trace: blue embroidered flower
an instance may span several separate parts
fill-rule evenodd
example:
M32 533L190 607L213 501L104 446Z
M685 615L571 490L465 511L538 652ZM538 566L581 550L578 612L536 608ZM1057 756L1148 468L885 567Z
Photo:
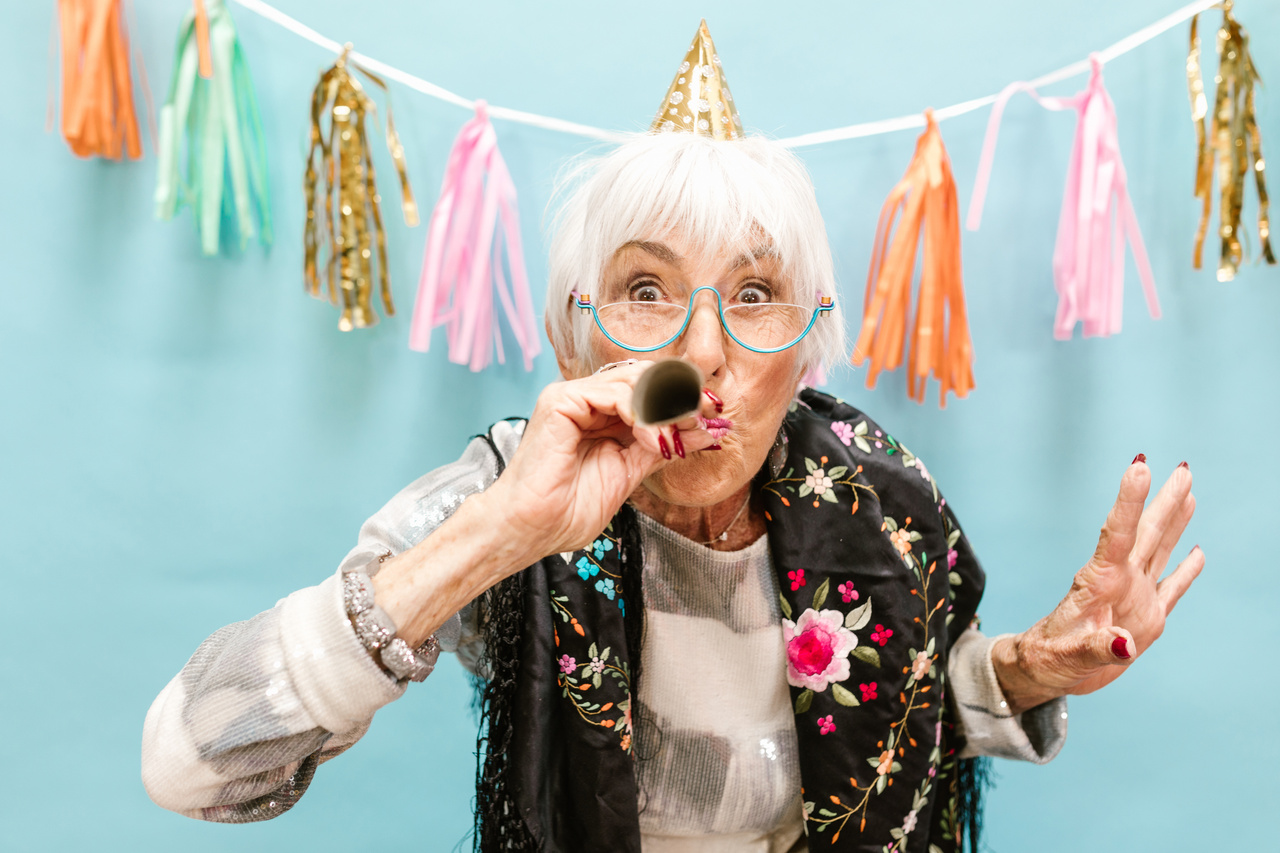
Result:
M581 579L585 581L599 573L599 567L592 563L588 557L584 556L577 561L576 565L578 570L577 572Z
M617 601L620 609L624 618L625 618L626 614L625 602L620 596Z
M602 559L604 554L613 549L613 542L609 539L603 537L593 542L592 546L596 560Z
M605 577L596 581L595 586L596 590L602 593L610 600L615 599L615 594L614 579Z

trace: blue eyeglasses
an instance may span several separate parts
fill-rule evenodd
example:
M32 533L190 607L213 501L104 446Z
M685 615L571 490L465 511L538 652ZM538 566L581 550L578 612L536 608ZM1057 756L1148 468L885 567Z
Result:
M820 315L825 315L834 309L834 298L819 294L817 307L811 309L800 305L767 302L735 305L725 308L720 293L713 287L704 285L692 291L687 306L667 302L647 301L618 302L596 307L589 296L573 291L572 296L583 314L590 313L603 334L617 346L636 352L652 352L669 346L683 334L689 323L694 299L700 291L707 290L714 295L722 327L732 340L746 349L765 354L781 352L795 345L810 332Z

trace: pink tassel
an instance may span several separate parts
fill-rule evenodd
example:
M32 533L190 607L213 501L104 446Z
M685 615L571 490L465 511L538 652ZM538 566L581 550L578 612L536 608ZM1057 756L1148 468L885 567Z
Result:
M1085 89L1070 98L1041 97L1026 83L1010 84L993 105L967 220L969 230L978 230L993 159L999 124L1005 104L1016 91L1025 91L1049 110L1076 110L1078 121L1068 172L1053 261L1055 286L1060 299L1054 325L1054 336L1061 340L1071 339L1077 321L1083 325L1083 336L1107 336L1121 331L1123 299L1124 253L1126 238L1131 246L1151 318L1159 319L1161 315L1153 275L1127 189L1126 176L1119 149L1115 108L1103 84L1101 59L1096 54L1091 56L1091 77Z
M522 352L525 369L532 370L532 360L541 350L523 257L514 184L497 147L496 135L483 101L477 101L475 115L460 131L449 156L441 192L430 220L423 267L410 332L409 348L425 353L429 348L432 329L446 324L450 362L469 365L475 373L487 367L494 349L500 363L505 363L494 296L495 291ZM510 289L503 272L502 247L505 242L511 281Z

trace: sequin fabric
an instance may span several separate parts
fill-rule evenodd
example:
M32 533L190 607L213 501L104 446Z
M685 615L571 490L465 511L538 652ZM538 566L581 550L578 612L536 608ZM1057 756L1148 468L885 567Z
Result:
M317 586L299 590L268 611L220 630L205 641L154 702L143 729L143 782L157 804L191 817L234 824L268 819L289 810L305 792L318 766L351 746L367 729L376 711L402 694L404 688L379 668L361 645L345 614L341 573L345 568L377 562L377 555L409 549L441 524L467 497L485 489L498 474L489 442L477 438L460 459L413 482L363 525L357 543L333 575ZM647 627L635 747L642 839L646 853L686 853L724 850L782 853L804 850L797 748L788 697L777 588L765 539L737 552L712 552L642 516ZM992 640L971 629L957 641L948 669L970 755L984 754L1044 763L1056 755L1066 736L1066 702L1060 699L1016 717L1006 711L989 657ZM442 647L474 672L482 647L472 607L467 607L436 634ZM491 432L497 450L509 458L519 440L523 424L502 422Z

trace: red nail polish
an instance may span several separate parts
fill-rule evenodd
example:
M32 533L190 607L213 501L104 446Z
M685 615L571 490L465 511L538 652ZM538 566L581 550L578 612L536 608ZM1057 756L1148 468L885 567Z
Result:
M672 458L671 453L665 438L661 433L659 433L658 442L660 451L665 459L669 460Z
M1125 638L1121 637L1116 637L1111 644L1112 653L1119 658L1128 659L1130 656Z
M1189 466L1187 462L1186 461L1182 461L1179 465L1178 467L1183 468L1189 470Z
M686 456L681 438L678 430L673 428L672 437L672 442L673 448L678 457L682 459Z
M704 388L703 392L708 399L713 403L717 413L722 413L723 411L724 405L721 399L710 390Z
M1138 453L1134 458L1131 464L1135 464L1141 462L1145 464L1147 460L1144 453Z
M720 444L713 444L704 449L709 450L718 450L722 449Z

